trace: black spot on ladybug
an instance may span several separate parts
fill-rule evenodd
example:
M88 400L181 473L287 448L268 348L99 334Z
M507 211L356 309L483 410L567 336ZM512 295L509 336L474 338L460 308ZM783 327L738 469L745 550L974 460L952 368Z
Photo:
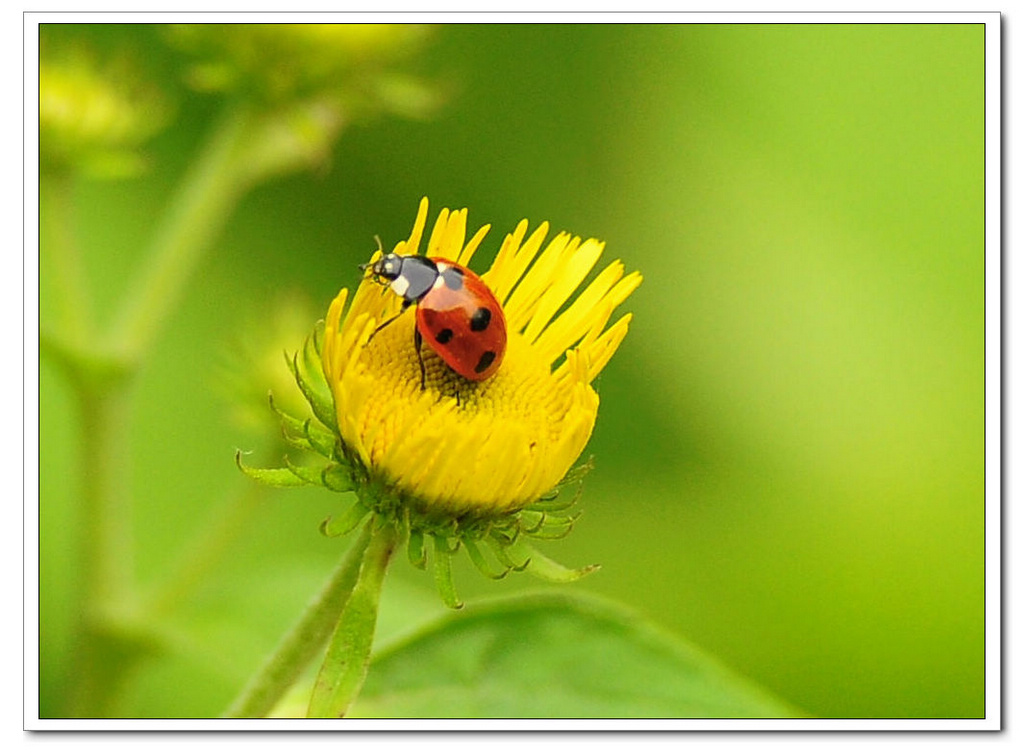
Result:
M492 363L496 357L496 353L493 351L485 351L481 356L475 368L475 372L479 374L485 371Z
M449 267L440 273L445 285L452 290L459 290L464 286L463 277L463 271L453 267Z
M438 343L445 344L449 342L452 338L454 333L450 328L444 328L436 334L435 338Z
M491 310L485 307L479 307L473 314L470 320L470 329L475 332L479 332L485 330L489 325L491 318Z

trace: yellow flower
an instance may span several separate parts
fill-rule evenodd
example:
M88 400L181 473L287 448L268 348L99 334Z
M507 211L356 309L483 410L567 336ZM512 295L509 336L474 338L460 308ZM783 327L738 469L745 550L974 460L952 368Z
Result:
M599 260L604 244L559 233L540 251L549 228L545 222L527 238L525 220L505 240L490 270L482 276L504 308L508 331L507 353L496 375L480 383L468 382L453 372L434 354L424 356L429 380L422 390L414 340L415 315L410 311L369 340L377 325L400 311L400 297L365 278L343 318L348 291L343 289L331 306L327 317L322 355L324 374L333 393L340 435L366 467L406 493L425 510L456 516L468 513L500 514L518 511L556 486L578 459L593 432L599 400L591 384L618 347L626 333L631 316L627 313L606 329L613 311L642 281L638 272L623 277L624 267L618 260L607 266L569 307L561 310ZM466 243L466 210L451 212L440 212L426 248L427 257L448 259L467 266L489 227L484 227ZM393 249L399 255L417 254L429 206L424 198L409 238Z
M558 499L562 487L579 481L590 464L576 465L594 427L600 399L591 384L621 344L632 316L627 312L610 325L614 311L640 284L641 276L614 260L575 296L600 259L604 244L561 233L545 243L549 228L545 222L527 237L526 220L506 237L490 270L481 276L503 308L508 334L506 351L496 374L475 383L456 374L430 348L424 348L425 381L414 341L416 317L412 307L381 329L377 329L401 311L402 299L368 275L351 298L344 288L331 304L325 323L290 361L291 370L315 417L299 420L276 407L288 443L319 455L327 464L268 469L240 468L259 481L282 486L317 484L338 492L356 492L357 501L339 521L326 520L321 528L326 535L346 534L371 514L396 524L408 537L409 561L421 568L427 563L426 541L432 540L434 571L440 593L450 607L460 606L451 578L450 556L462 546L482 573L498 579L512 570L525 570L554 581L573 581L597 567L566 569L525 544L524 538L553 539L569 533L576 516L559 514L574 504ZM467 243L466 212L443 209L426 244L426 256L468 265L490 227L482 227ZM429 206L423 198L410 237L393 248L397 255L418 254ZM480 544L487 543L500 564L496 570L481 553Z

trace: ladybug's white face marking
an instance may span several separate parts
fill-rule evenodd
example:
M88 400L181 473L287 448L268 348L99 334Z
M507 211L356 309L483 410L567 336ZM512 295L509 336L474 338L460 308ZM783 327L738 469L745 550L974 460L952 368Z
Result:
M391 290L400 297L404 298L411 282L404 275L400 275L391 282L390 285Z

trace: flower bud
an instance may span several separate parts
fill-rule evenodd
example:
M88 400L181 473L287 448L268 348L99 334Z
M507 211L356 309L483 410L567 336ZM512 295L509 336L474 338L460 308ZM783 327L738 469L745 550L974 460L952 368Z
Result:
M44 45L39 70L39 131L41 168L49 170L80 170L94 177L117 178L133 175L146 165L140 148L168 122L169 109L161 93L141 79L139 72L124 60L101 65L90 54L80 49L56 53L51 45Z

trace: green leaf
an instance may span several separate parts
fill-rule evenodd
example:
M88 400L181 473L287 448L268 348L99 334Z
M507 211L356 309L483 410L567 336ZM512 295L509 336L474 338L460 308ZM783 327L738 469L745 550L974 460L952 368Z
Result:
M303 486L309 484L306 480L299 476L290 468L280 468L264 469L246 466L241 461L242 451L236 451L236 464L240 470L252 479L271 486L284 487L290 487Z
M624 608L591 598L548 593L540 595L472 604L459 613L451 613L375 656L360 698L351 710L351 717L434 718L760 718L803 717L803 713L778 700L678 638L667 635Z

